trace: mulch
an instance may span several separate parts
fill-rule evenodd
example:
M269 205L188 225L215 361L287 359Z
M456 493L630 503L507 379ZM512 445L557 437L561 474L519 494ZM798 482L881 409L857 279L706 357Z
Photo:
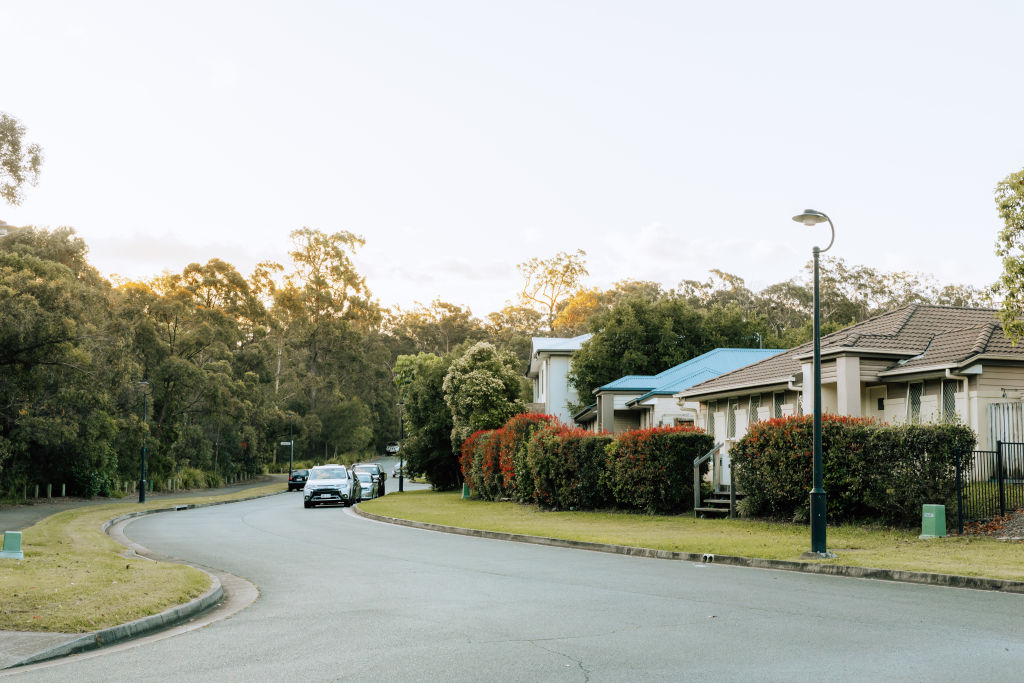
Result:
M999 516L985 521L964 523L964 535L985 536L1007 540L1024 541L1024 508L1003 516Z

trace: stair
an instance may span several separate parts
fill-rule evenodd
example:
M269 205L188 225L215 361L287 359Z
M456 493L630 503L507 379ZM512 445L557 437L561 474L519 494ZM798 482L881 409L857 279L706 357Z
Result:
M718 493L709 498L703 500L701 506L695 508L694 513L696 517L728 517L730 510L730 501L728 493ZM742 499L742 494L737 494L737 500Z

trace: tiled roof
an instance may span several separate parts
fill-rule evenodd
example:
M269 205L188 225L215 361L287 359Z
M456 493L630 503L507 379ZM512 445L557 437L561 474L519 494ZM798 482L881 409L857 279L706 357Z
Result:
M935 367L956 368L977 356L995 354L1024 361L1024 345L1013 346L1006 340L994 310L946 307L918 304L910 304L895 311L884 314L822 337L821 352L823 357L838 353L857 355L870 354L889 359L892 363L879 374L894 374ZM685 398L743 388L786 383L801 371L801 366L813 354L813 343L809 342L777 356L699 384L682 393Z
M621 391L646 392L638 400L642 400L654 394L671 395L700 382L760 360L784 352L776 349L754 349L720 348L703 354L655 375L628 375L603 386L596 391Z

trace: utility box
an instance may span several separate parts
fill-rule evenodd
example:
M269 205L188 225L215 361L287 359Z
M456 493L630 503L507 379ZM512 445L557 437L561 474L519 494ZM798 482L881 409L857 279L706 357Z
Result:
M470 488L468 484L464 483L462 489L462 499L470 499Z
M924 504L922 514L922 534L918 537L923 539L945 537L946 531L945 506L934 504Z
M23 559L24 557L21 546L22 538L22 533L19 531L8 531L4 533L2 549L0 552L0 558L11 559Z

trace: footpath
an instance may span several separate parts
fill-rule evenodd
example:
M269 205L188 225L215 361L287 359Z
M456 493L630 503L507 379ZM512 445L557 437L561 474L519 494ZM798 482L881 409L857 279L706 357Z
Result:
M186 604L175 607L162 613L100 631L76 634L36 632L0 631L0 670L90 649L171 627L195 616L224 601L232 602L232 593L253 595L245 604L256 598L256 588L237 578L221 572L213 574L208 569L200 568L212 574L213 584L208 592ZM119 499L104 498L92 499L61 498L33 501L27 505L0 505L0 531L20 531L53 514L74 508L118 502L132 503L132 496ZM280 481L282 492L286 490L286 475L263 475L252 480L215 489L202 489L173 492L147 493L147 502L168 499L194 498L239 492ZM127 551L155 559L164 559L131 542L121 531L127 519L123 519L119 524L112 525L108 533L125 546ZM131 516L131 510L126 510L127 516Z

